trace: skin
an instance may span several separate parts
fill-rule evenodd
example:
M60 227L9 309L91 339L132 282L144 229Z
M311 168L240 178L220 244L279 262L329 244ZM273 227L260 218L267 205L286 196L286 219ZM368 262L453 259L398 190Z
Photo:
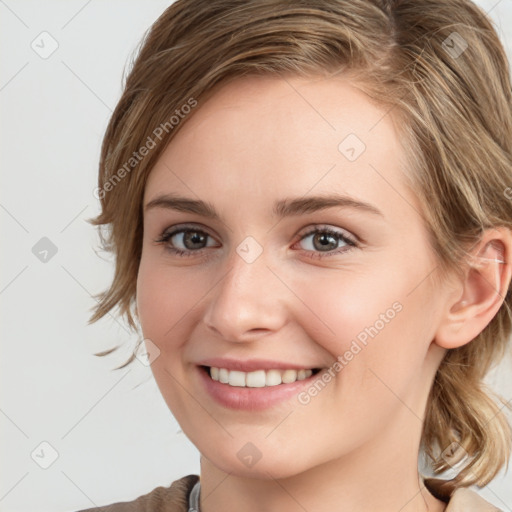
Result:
M163 397L185 433L201 453L201 508L203 512L272 510L439 511L446 507L425 489L417 469L419 443L426 402L436 369L447 350L471 341L495 315L502 302L494 286L496 270L502 287L510 281L510 267L503 265L438 284L433 283L437 263L421 219L419 203L404 182L405 158L392 118L346 79L243 77L220 88L189 117L152 170L145 189L144 205L166 192L212 203L222 220L165 208L148 208L144 213L143 249L137 284L137 310L143 333L161 352L150 366ZM260 358L288 361L308 367L330 367L366 327L371 326L396 303L402 308L306 406L295 398L259 412L231 410L215 403L204 391L195 365L206 357ZM280 218L271 213L274 202L285 198L328 194L336 191L378 207L383 216L348 207L336 207ZM157 241L165 231L186 223L208 235L201 252L178 234L165 244ZM354 248L334 237L327 253L309 232L313 226L326 226L361 242ZM482 242L496 241L485 254L488 258L510 253L510 233L493 229ZM349 161L337 147L351 132L364 142L366 149L355 161ZM249 264L235 250L250 235L264 251ZM251 468L243 464L236 453L250 441L262 456ZM173 245L190 253L181 257L168 250Z

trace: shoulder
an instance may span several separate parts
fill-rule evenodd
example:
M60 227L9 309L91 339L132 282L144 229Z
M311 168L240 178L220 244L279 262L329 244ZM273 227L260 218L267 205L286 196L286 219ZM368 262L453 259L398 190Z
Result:
M76 512L188 512L188 499L192 488L199 479L199 475L188 475L175 481L168 487L160 486L132 501L126 502L120 502L95 508L84 509Z
M445 480L433 478L424 478L424 483L427 488L434 496L448 504L444 512L502 512L502 510L496 507L484 499L474 491L465 487L461 487L453 488L453 480Z
M501 509L496 508L495 506L485 500L474 491L468 488L460 487L454 491L446 509L446 512L502 512Z

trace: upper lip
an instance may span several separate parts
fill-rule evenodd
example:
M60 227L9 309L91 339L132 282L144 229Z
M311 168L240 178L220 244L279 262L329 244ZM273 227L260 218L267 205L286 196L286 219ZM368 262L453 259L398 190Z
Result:
M226 358L209 358L198 363L199 366L204 366L222 368L247 372L263 369L265 370L272 369L278 369L282 370L293 369L299 370L300 369L308 369L321 368L321 366L297 364L272 360L258 359L242 360Z

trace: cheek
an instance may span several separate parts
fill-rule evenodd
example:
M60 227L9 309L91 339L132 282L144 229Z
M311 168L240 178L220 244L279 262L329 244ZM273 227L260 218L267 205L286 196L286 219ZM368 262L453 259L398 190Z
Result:
M432 300L421 270L428 269L428 262L415 260L415 265L393 254L388 261L381 259L378 266L340 270L337 277L324 270L301 281L296 279L294 289L299 297L303 298L309 313L301 317L308 322L302 324L310 338L327 350L343 367L343 371L337 366L340 382L350 380L352 386L364 386L375 379L368 379L368 373L370 369L394 386L403 389L419 373L434 333L433 327Z
M194 313L194 308L199 305L207 289L199 276L193 273L192 267L186 268L172 268L163 264L160 258L143 257L139 269L137 281L137 308L142 329L145 338L149 338L159 346L160 350L165 351L175 347L181 341L178 335L180 328L188 322L187 318Z
M162 262L162 257L148 256L143 253L137 279L137 308L143 337L150 340L159 348L159 356L151 363L151 371L166 403L181 425L187 425L188 416L201 413L191 413L189 396L184 394L179 382L183 382L187 379L183 348L189 338L191 317L205 292L200 279L183 269L174 269Z

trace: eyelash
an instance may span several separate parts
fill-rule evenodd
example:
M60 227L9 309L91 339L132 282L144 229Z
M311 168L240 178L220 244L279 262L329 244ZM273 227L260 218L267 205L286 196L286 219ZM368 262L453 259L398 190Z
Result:
M317 252L305 250L306 253L313 253L306 256L315 259L321 259L335 255L348 252L353 249L358 247L359 245L356 241L340 232L327 227L317 226L302 235L298 242L310 236L318 233L327 234L333 237L338 241L341 241L347 244L345 247L326 252ZM181 228L168 232L165 231L153 242L158 243L166 244L166 249L179 257L188 257L197 255L202 253L206 248L195 250L184 250L173 247L169 244L169 240L175 235L180 233L193 232L203 234L212 238L207 232L197 228L191 227L181 227Z

